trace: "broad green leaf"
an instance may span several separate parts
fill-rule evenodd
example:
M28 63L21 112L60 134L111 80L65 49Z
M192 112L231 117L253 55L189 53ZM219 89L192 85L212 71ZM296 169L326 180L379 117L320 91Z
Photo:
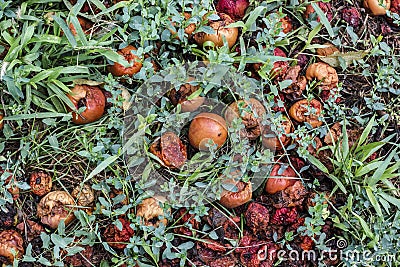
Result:
M106 9L106 6L101 2L103 1L95 0L90 0L90 2L94 4L97 8L101 9L102 11Z
M55 135L49 135L47 138L51 147L56 151L60 150L59 149L59 144L57 138L57 136Z
M393 184L394 183L389 180L384 180L382 181L383 185L387 187L388 191L394 191L398 190L398 187Z
M390 203L383 198L379 196L378 200L379 200L380 205L383 207L386 212L386 213L390 215L391 213L391 207Z
M346 188L345 187L342 182L338 179L339 178L335 176L330 174L329 177L329 178L333 180L342 192L346 194L347 192Z
M66 112L65 105L60 101L60 97L59 99L56 93L55 95L54 92L48 86L47 91L50 96L50 97L46 99L50 99L50 102L51 100L53 106L56 110L56 112L58 112L62 113Z
M76 109L72 102L71 101L64 92L59 89L55 84L51 83L47 83L48 89L52 91L57 97L59 99L73 110L75 110Z
M329 173L329 171L318 159L311 155L308 155L307 158L309 161L319 169L328 175L330 179L332 179L336 184L342 192L347 193L347 191L345 187L341 181L335 176Z
M379 204L375 196L370 187L366 187L368 188L365 188L368 198L372 205L376 211L378 216L383 217L383 214Z
M21 44L24 48L28 42L32 39L34 32L35 28L32 24L31 26L27 27L27 29L23 32L21 40Z
M124 66L125 67L130 67L131 65L123 56L114 51L110 49L97 49L94 51L99 53L108 59L113 62L116 62Z
M316 44L310 44L312 45L308 45L307 48L308 49L314 49L323 48L330 47L326 45Z
M324 172L324 173L329 174L329 171L318 159L311 155L310 155L306 157L308 158L307 159L314 165L319 169Z
M31 105L32 99L32 87L28 84L26 84L25 88L25 92L26 100L24 104L25 104L24 113L28 113L28 111Z
M16 86L13 80L7 80L6 83L8 90L15 100L19 101L19 99L24 99L24 95L20 88Z
M126 6L129 2L130 7L132 8L138 5L139 5L139 3L135 3L127 1L122 1L120 2L119 2L106 9L99 13L94 16L96 19L96 17L100 17L105 14L113 12L115 10L126 7Z
M53 3L62 2L62 0L31 0L27 1L28 6L29 5L32 4L38 4L49 3Z
M37 83L45 79L51 75L52 73L53 75L54 69L50 69L48 70L44 70L36 75L32 78L30 79L30 83L32 84Z
M45 34L41 34L43 35L37 35L30 40L29 41L28 43L47 43L60 44L62 39L61 37L53 35Z
M76 14L78 14L80 10L81 10L83 6L86 2L86 0L78 0L74 6L72 7L71 12L71 13L75 15Z
M390 174L400 170L400 161L397 162L392 166L388 168L387 169L385 172L385 174Z
M186 99L190 101L191 100L192 100L197 97L200 96L201 92L202 94L202 88L201 88L197 90L190 95L190 96Z
M376 142L364 145L363 145L357 148L355 152L357 153L357 149L361 154L362 152L362 158L361 156L360 161L364 162L374 153L383 147L386 143L384 142Z
M143 246L142 247L148 255L152 258L154 262L158 262L158 256L153 253L149 245L145 243L141 245Z
M89 68L86 66L79 66L73 65L75 66L62 66L62 73L65 74L89 74Z
M25 256L24 254L23 261L26 262L34 262L37 260L33 257L32 256L32 245L33 244L29 243L26 249Z
M86 250L82 247L76 246L72 247L70 247L66 250L68 251L67 256L71 256L76 254L80 252Z
M51 234L51 240L54 244L55 245L60 247L61 248L65 248L71 243L74 241L74 238L70 238L64 237L64 238L57 234L53 234L55 233Z
M10 62L18 58L19 51L20 53L22 49L22 46L20 45L12 45L9 50L7 54L4 59L5 62ZM13 65L11 64L10 64L11 66Z
M225 27L228 28L237 28L239 27L244 28L244 32L245 31L247 30L246 25L243 21L239 21L232 23Z
M15 38L12 37L8 32L9 31L2 31L1 34L2 36L9 45L13 45L15 42Z
M38 262L46 266L52 266L52 263L48 260L42 256L40 256L40 259L39 257Z
M392 179L400 176L400 173L384 173L381 178L380 181L384 181L388 179Z

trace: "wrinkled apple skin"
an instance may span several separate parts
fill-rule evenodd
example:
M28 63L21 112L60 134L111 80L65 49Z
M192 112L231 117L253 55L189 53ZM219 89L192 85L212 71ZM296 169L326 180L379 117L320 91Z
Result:
M42 223L48 226L53 229L56 229L61 221L63 219L66 226L73 221L75 217L73 213L75 203L73 198L65 191L52 191L42 198L37 207L37 215L41 220Z

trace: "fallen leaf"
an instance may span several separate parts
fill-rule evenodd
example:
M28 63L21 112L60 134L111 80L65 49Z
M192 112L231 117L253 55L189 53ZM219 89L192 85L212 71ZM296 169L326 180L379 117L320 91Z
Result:
M345 61L347 65L350 65L353 61L354 60L359 60L363 58L364 56L368 55L369 51L367 51L369 50L363 51L353 52L355 51L343 53L339 52L336 52L328 56L318 56L322 61L328 64L333 67L339 67L340 63L339 58L341 58Z

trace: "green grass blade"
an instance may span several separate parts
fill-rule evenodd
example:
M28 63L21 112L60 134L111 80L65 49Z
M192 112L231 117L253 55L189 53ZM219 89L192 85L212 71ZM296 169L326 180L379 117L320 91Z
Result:
M26 114L13 115L5 117L4 120L10 121L14 121L30 119L38 119L51 118L68 116L69 115L65 113L49 112L40 112L42 113Z
M310 154L307 158L312 164L322 171L327 174L329 174L329 171L318 159L311 155Z
M384 161L380 167L374 172L373 176L367 179L367 184L371 187L375 186L379 181L384 179L383 176L387 170L387 169L391 162L393 158L396 154L397 153L397 149L394 149L390 154Z
M105 169L118 159L120 155L118 154L109 157L100 163L87 177L84 181L85 182L89 181L90 180L95 176Z
M361 146L367 139L370 133L375 122L375 116L373 116L370 120L360 137L358 141L358 143L357 147L360 148L361 148Z
M339 178L333 175L329 175L329 178L333 180L342 192L346 194L347 192L347 191L345 187L342 182L338 179Z
M54 92L53 93L57 95L57 99L58 98L73 110L75 110L75 107L71 101L66 95L65 93L61 91L58 87L51 83L46 84L48 85L49 89L50 89Z
M383 214L380 206L375 196L370 187L366 187L368 188L365 188L368 198L370 202L376 211L378 216L383 217Z
M386 193L382 192L383 193L379 193L378 195L385 199L387 201L394 205L399 209L400 209L400 199L397 198L390 195Z
M383 142L376 142L364 145L363 145L357 149L363 154L360 160L360 161L364 162L365 161L374 153L384 146L387 143Z
M331 37L334 37L335 35L331 26L331 24L327 18L325 14L320 8L317 3L311 3L312 6L319 17L322 24L324 25L328 32Z
M357 214L353 212L352 213L359 221L365 234L371 239L374 239L374 235L369 227L367 223L362 217Z
M341 149L342 147L342 153L343 161L347 161L347 158L349 154L350 149L349 144L348 136L346 128L346 120L345 120L342 127L342 133L343 137L342 144Z
M83 31L81 26L76 16L71 16L70 19L70 21L73 25L77 34L77 35L84 46L88 46L89 45L87 39L86 40L86 35Z
M381 165L383 161L375 161L361 166L361 167L357 169L355 173L355 177L360 177L371 172L372 171L376 169Z
M58 16L59 15L54 15L53 17L54 21L58 24L64 33L64 34L69 42L73 48L77 47L77 42L71 31L65 21Z

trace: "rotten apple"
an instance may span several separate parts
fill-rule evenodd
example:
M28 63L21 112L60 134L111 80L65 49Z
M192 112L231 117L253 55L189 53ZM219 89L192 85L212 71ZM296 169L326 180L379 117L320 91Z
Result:
M163 165L169 168L178 169L182 167L185 163L187 159L187 154L186 147L181 140L175 133L171 132L166 132L160 137L156 139L150 147L149 151L160 159Z
M93 191L92 187L86 184L82 185L84 186L80 186L80 185L74 188L71 194L72 197L75 198L78 205L78 206L87 207L92 206L95 199L94 191Z
M291 142L291 137L287 136L293 131L293 126L291 122L288 117L284 115L283 120L279 128L278 129L278 133L272 131L270 126L268 125L265 127L263 132L262 139L262 143L264 147L273 150L280 150Z
M245 127L245 128L240 131L240 136L247 139L253 140L257 139L261 134L262 130L262 123L263 117L266 113L266 110L262 103L256 99L251 98L248 100L239 100L233 103L226 109L225 114L225 118L228 125L231 125L234 120L240 118Z
M198 149L207 151L208 147L207 145L210 141L217 145L217 148L220 148L225 142L228 134L226 121L220 116L216 114L212 113L200 113L193 119L190 125L188 135L190 144L194 147Z
M290 186L294 185L297 180L296 178L297 176L295 171L289 166L285 164L281 164L279 163L274 165L268 178L267 182L265 186L265 191L269 194L274 194L280 191L284 190Z
M116 249L125 249L130 239L134 234L134 230L130 227L130 222L123 218L118 219L123 228L121 230L117 225L113 224L109 224L103 234L104 238L108 245Z
M323 48L318 48L316 51L317 55L322 56L328 56L334 54L336 52L340 52L338 51L340 50L331 43L327 42L323 44L323 45L327 46Z
M77 110L85 106L85 110L79 114L75 112L72 112L72 121L76 124L85 124L93 122L101 118L104 112L105 108L106 101L105 96L102 91L99 87L81 84L76 84L75 86L67 96L71 101Z
M365 8L370 10L373 15L377 16L381 15L385 15L387 10L389 10L391 5L391 1L389 0L364 0L363 3L363 4Z
M204 43L208 42L212 42L217 47L222 47L224 44L223 40L226 39L229 49L236 43L238 36L238 28L234 27L235 28L226 28L228 25L233 23L234 21L229 15L222 13L217 13L220 19L215 21L209 21L208 26L212 28L216 32L212 34L203 32L199 32L194 35L194 39L198 45L203 46Z
M142 223L147 226L152 226L156 227L161 223L165 225L166 226L168 222L168 221L164 214L164 210L159 203L161 203L165 202L165 198L164 198L160 196L156 196L158 197L153 197L145 199L136 208L136 216L140 218Z
M23 238L17 231L13 230L5 230L1 232L0 233L0 262L8 264L13 264L14 259L16 258L20 258L24 255Z
M316 80L320 81L320 83L319 87L323 90L330 90L337 87L339 79L336 70L332 67L326 63L320 62L316 63L314 63L308 66L306 73L306 78L309 80L317 79Z
M175 88L170 90L168 94L169 99L170 99L172 104L176 106L176 105L180 104L181 106L181 111L184 112L192 112L196 110L204 103L205 99L204 97L198 96L195 97L189 100L188 98L199 89L199 85L193 85L189 83L184 83L186 84L181 85L178 91ZM189 82L193 81L194 79L192 78L188 78Z
M300 123L302 122L306 122L308 123L314 128L321 126L323 123L320 119L322 115L321 114L323 109L322 105L318 100L314 99L310 101L306 99L303 99L298 101L291 106L289 110L289 116L296 121Z
M31 174L30 179L30 185L32 193L39 196L42 196L50 192L52 187L52 179L50 175L42 171L36 171Z
M252 197L252 186L251 182L235 181L237 180L232 179L228 179L222 182L228 188L224 188L221 194L220 201L219 199L220 204L227 208L235 208L240 206L250 201ZM235 190L230 190L230 188L234 189Z
M128 67L125 67L121 64L116 62L115 61L113 65L108 66L108 68L109 72L113 74L115 76L121 76L126 75L131 77L135 74L139 72L142 67L142 63L139 57L133 53L131 52L137 50L137 48L131 45L128 45L128 46L118 51L117 53L123 56L127 62L128 61L132 65Z
M75 217L73 212L75 209L75 203L73 199L68 192L64 191L52 191L42 198L37 206L37 215L41 220L42 223L49 226L51 228L55 230L63 219L66 226L73 221Z
M216 6L216 10L219 12L224 13L228 15L235 20L239 20L243 18L247 9L249 5L249 1L247 0L219 0Z

